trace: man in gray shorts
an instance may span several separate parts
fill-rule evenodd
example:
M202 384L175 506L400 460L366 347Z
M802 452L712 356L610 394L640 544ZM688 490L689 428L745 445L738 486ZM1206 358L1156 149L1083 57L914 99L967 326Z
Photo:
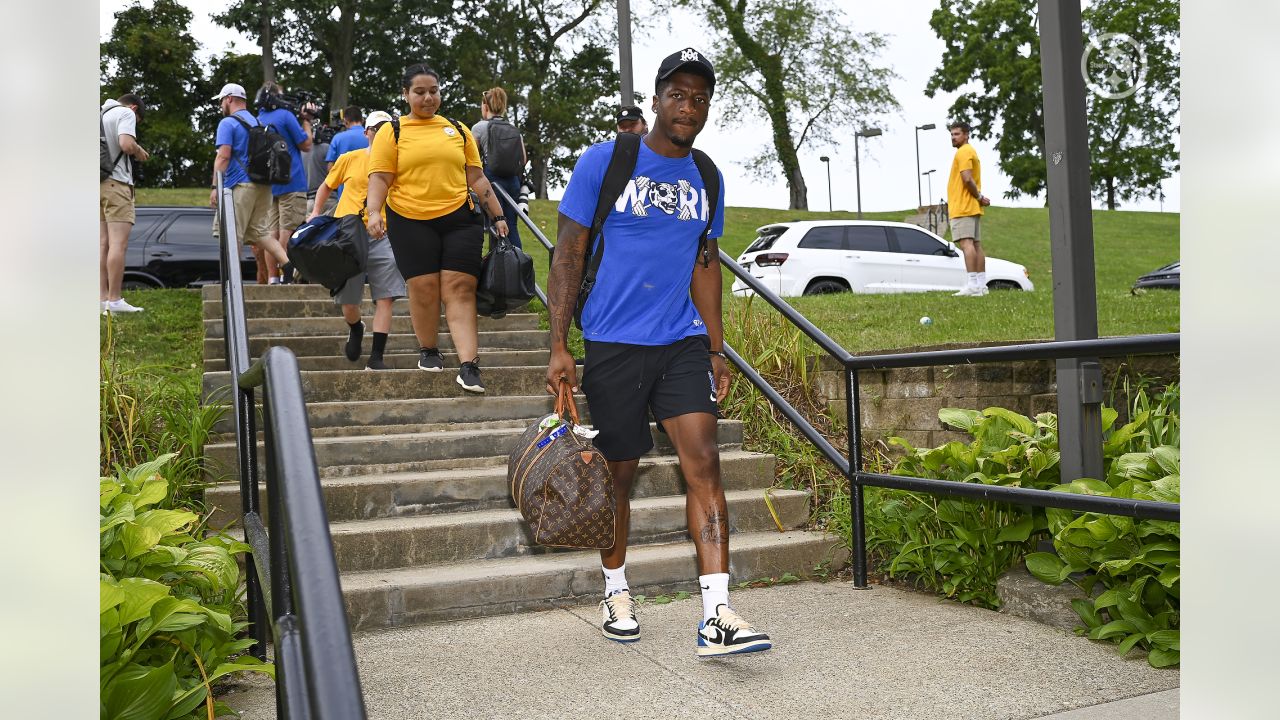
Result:
M364 327L360 312L364 283L367 278L375 305L372 349L366 365L367 370L387 370L383 357L391 323L394 299L407 296L405 282L398 269L389 240L385 237L370 239L369 253L365 272L351 277L334 297L335 303L341 305L343 316L350 329L344 353L353 363L361 356ZM369 148L365 147L339 155L325 179L317 189L316 197L308 221L321 215L331 192L343 186L342 195L334 211L335 218L364 212L367 190ZM366 120L366 135L371 142L380 125L391 120L389 114L375 110Z
M965 286L955 296L982 296L988 293L985 269L985 253L981 244L980 226L983 208L990 205L990 200L981 193L981 165L975 150L969 143L970 127L966 122L956 121L949 125L952 146L957 149L952 164L948 181L948 203L952 239L963 252L967 274Z

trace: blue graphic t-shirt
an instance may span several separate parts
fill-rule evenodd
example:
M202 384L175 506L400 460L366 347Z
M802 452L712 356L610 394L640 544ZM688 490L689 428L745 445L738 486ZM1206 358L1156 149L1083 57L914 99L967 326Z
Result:
M586 340L643 345L668 345L687 337L706 334L705 327L688 293L699 239L708 219L709 202L693 157L667 158L654 153L642 140L635 171L603 225L603 235L608 239L595 285L583 311L582 323ZM590 228L604 174L612 154L613 140L590 147L577 162L558 210L577 223ZM719 238L723 233L724 182L721 175L721 189L708 238Z
M232 117L225 117L220 120L215 132L215 147L226 145L231 146L231 158L224 175L224 187L233 187L239 184L250 182L247 172L248 154L248 130ZM247 110L240 110L233 114L252 127L258 123L255 117Z
M291 158L291 173L289 182L272 186L272 195L276 196L293 192L306 192L307 188L306 172L299 144L305 141L307 137L299 122L292 112L282 108L271 110L262 110L257 117L262 124L269 125L286 140Z

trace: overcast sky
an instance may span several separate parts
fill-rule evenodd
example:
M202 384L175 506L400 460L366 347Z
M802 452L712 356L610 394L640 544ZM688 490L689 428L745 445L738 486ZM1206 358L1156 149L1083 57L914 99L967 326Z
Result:
M938 170L932 177L932 192L935 199L945 194L945 183L953 152L944 126L953 96L940 94L931 99L924 94L924 86L941 58L944 47L927 23L938 0L901 0L889 3L876 0L836 0L857 32L879 32L889 38L881 60L901 77L890 86L902 109L877 123L885 134L860 142L862 209L872 212L913 208L917 198L914 126L935 122L939 129L920 132L920 170ZM789 194L780 174L771 181L750 177L739 163L771 138L766 119L746 125L726 126L716 115L713 104L712 117L697 144L716 160L726 178L726 201L729 205L786 208ZM691 13L679 11L655 20L647 32L637 32L633 40L634 83L636 90L650 95L657 66L665 55L686 46L704 49L706 33ZM829 154L834 209L856 209L853 137L839 148L807 147L801 150L801 164L809 189L810 209L821 210L828 206L826 169L818 157ZM256 52L256 39L213 24L209 16L229 5L228 0L184 1L195 13L191 33L201 45L204 58L231 49L241 52ZM997 168L998 157L990 142L973 141L983 165L983 190L997 205L1042 207L1044 198L1003 199L1010 183ZM125 0L104 0L100 5L100 27L104 40L109 34L115 12L131 4ZM1179 177L1178 173L1164 182L1165 211L1179 210ZM1158 211L1160 202L1152 200L1123 205L1121 209ZM652 0L633 0L632 7L638 13L653 14Z

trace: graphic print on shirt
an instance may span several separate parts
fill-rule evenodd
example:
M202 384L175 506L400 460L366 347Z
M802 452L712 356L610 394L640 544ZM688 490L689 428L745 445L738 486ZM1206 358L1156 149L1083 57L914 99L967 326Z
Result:
M677 183L657 182L644 175L638 175L630 180L615 204L615 211L620 213L627 212L629 206L632 215L639 217L648 217L649 208L655 208L668 215L678 215L679 220L698 220L703 223L707 222L708 204L705 189L700 188L696 190L687 179L679 179Z

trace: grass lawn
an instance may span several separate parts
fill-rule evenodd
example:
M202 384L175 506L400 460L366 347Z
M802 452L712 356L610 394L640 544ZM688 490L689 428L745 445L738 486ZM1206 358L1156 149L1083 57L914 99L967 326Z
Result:
M130 303L144 308L144 312L101 318L100 344L104 350L109 342L113 347L112 357L120 368L137 368L147 384L158 384L163 378L172 378L191 390L199 391L202 369L203 334L200 291L192 289L152 289L127 292L123 295Z
M791 299L792 304L818 326L851 351L856 353L949 343L1046 339L1053 337L1052 279L1048 211L1044 208L991 208L983 220L984 245L989 255L1025 265L1037 289L1033 292L997 292L981 298L956 298L947 293L921 293L890 295L861 295L847 294ZM1179 258L1179 219L1178 214L1096 210L1093 215L1099 330L1102 336L1172 332L1179 331L1179 292L1155 291L1135 296L1128 291L1137 276ZM853 219L855 214L728 207L722 249L735 258L755 237L755 228L769 223L797 219ZM139 204L206 205L208 189L139 189ZM546 236L555 241L556 202L535 200L531 205L531 217ZM545 289L548 255L526 227L520 227L525 250L533 257L539 284ZM905 211L865 214L866 218L901 221L910 213ZM198 340L198 298L192 300L196 336ZM760 301L754 301L755 312L773 312ZM920 326L919 319L928 314L933 320L932 326ZM153 292L147 292L136 301L145 304ZM733 277L725 270L726 294ZM727 297L726 303L745 303L743 299ZM194 361L199 362L199 342L195 344Z

